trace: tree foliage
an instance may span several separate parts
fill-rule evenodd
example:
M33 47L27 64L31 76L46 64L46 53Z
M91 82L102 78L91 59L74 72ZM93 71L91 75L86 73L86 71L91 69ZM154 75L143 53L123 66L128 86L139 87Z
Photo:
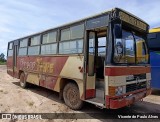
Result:
M5 56L2 52L0 55L0 62L6 62Z

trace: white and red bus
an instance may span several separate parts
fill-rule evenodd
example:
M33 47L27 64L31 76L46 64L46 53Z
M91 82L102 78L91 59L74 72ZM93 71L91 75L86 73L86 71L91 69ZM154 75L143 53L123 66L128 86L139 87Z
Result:
M102 108L115 109L121 108L132 104L150 94L151 90L150 85L151 76L150 71L150 66L148 60L148 50L146 42L149 25L139 18L119 8L116 8L111 10L74 22L61 26L21 38L8 42L7 65L7 70L8 74L16 78L20 79L20 86L24 88L30 83L50 89L59 93L59 94L64 100L66 105L73 109L80 109L85 101ZM141 56L137 56L139 51L142 51ZM139 46L139 41L142 42Z

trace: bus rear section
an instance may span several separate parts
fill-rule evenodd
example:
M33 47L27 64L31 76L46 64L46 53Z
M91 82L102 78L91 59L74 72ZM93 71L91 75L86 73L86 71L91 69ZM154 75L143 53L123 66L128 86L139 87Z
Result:
M152 81L151 82L151 87L155 89L160 89L160 82L159 78L160 74L160 27L156 28L150 29L148 36L148 42L150 54L150 58L151 70Z
M60 97L64 99L66 105L75 110L80 109L85 101L102 108L115 109L121 108L132 104L150 94L151 91L150 86L151 75L150 77L150 66L148 60L148 49L146 44L146 40L149 26L142 20L125 11L118 8L116 8L109 11L72 23L49 30L12 41L8 45L8 49L7 72L12 76L20 79L20 83L21 87L25 88L27 83L31 83L59 92Z

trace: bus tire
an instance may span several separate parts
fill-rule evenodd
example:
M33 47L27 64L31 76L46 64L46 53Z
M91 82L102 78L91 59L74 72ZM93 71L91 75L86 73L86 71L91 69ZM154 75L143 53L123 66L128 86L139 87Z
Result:
M27 83L25 79L25 75L23 71L20 75L20 85L22 88L26 88L27 87Z
M66 105L72 109L74 110L78 110L82 108L83 105L83 101L80 99L80 95L79 90L76 84L72 83L68 83L67 86L66 84L63 90L63 97Z

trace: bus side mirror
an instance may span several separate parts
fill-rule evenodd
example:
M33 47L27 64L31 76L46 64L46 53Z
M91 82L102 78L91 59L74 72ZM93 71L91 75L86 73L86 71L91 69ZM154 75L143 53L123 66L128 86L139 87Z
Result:
M120 24L115 24L114 27L114 34L116 39L121 39L122 37L122 29Z

